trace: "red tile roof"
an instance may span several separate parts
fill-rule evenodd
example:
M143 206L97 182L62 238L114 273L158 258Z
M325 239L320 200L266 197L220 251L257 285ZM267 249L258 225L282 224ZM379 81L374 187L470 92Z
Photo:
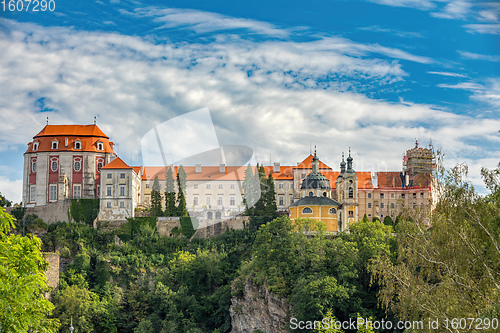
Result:
M371 172L356 172L358 180L358 189L369 189L373 188L373 185L371 179ZM331 188L334 189L336 188L336 180L340 173L339 171L323 171L325 172L321 172L325 177L329 179Z
M133 169L124 162L121 158L117 157L115 159L101 169Z
M378 186L379 187L393 187L391 188L397 187L401 188L402 187L400 175L400 172L377 172Z
M88 136L101 137L109 139L109 137L104 134L97 125L93 124L94 125L46 125L34 138L40 137L55 136Z
M298 168L299 169L312 169L312 163L313 155L309 155L309 156L296 166L295 165L294 169ZM319 162L318 166L320 170L323 169L327 169L332 170L329 166L320 161Z

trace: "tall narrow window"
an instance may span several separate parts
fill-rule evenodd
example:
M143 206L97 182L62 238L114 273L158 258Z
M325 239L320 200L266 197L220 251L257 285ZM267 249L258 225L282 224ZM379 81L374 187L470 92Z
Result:
M56 150L54 149L58 149L58 141L52 141L52 144L51 149Z
M106 196L111 196L112 194L112 186L107 186L106 189Z
M352 187L349 187L348 194L348 196L349 198L353 198L354 196L354 191Z
M235 206L235 197L230 197L230 206Z
M208 206L212 205L211 204L210 196L206 196L206 205Z
M77 140L75 142L75 149L81 149L81 141Z
M33 150L36 151L37 151L39 146L39 142L34 142L33 145Z
M279 196L278 199L278 205L283 206L284 204L284 198L283 196Z
M217 203L218 206L222 206L223 204L223 197L220 197L219 195Z
M31 185L29 191L30 189L29 198L30 203L34 203L35 202L36 194L36 187L35 185Z
M193 199L193 205L196 206L198 205L198 196L194 196Z
M49 188L49 201L56 201L57 199L57 185L50 185Z
M97 171L100 172L101 172L102 166L103 168L103 163L102 162L98 162L97 165Z
M75 160L74 164L74 168L75 172L79 172L81 169L81 164L80 160Z
M53 160L51 163L51 169L54 173L55 172L58 170L58 162L57 160Z
M81 197L81 185L73 185L73 198L76 199L80 199Z
M125 186L120 186L120 196L125 196Z

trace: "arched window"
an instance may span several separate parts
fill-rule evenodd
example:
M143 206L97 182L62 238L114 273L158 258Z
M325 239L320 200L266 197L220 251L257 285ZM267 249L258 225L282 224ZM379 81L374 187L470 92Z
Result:
M33 160L32 165L32 173L36 173L37 167L36 160Z
M308 193L309 197L312 197L313 196L313 192L311 191Z
M302 213L305 214L312 214L313 212L311 208L309 207L304 207Z
M330 214L336 214L337 213L335 208L330 208L329 213Z
M353 184L353 180L349 180L349 184L352 185Z
M81 141L77 141L79 140L75 141L75 149L81 149Z
M216 216L215 214L217 220L221 219L221 212L216 212Z
M101 172L102 166L103 168L103 163L102 162L98 162L97 165L97 171L100 172Z
M348 194L348 196L349 198L353 198L354 196L354 191L352 187L349 187Z
M208 212L207 215L207 219L212 220L213 218L213 213L212 212Z
M325 192L323 192L323 197L327 197L327 193Z
M58 170L58 164L57 160L53 160L51 163L51 170L54 172Z

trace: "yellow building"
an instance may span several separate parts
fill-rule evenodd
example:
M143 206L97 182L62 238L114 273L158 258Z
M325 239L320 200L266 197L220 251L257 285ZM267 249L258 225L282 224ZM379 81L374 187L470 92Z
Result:
M325 223L327 231L337 232L343 230L342 220L339 216L339 211L341 204L331 198L331 188L329 180L325 176L319 172L319 160L315 152L312 162L312 171L302 182L301 189L301 198L289 206L289 215L292 220L300 217L305 218L309 218L321 221Z

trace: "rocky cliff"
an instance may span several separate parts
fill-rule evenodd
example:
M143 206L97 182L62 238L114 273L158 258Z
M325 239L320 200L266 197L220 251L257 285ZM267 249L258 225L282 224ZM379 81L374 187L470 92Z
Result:
M260 331L264 333L275 333L286 332L287 314L289 307L285 299L280 298L268 291L266 284L259 286L254 284L249 279L244 283L236 279L232 286L233 295L240 294L237 296L233 296L230 311L232 327L232 333L251 333Z

